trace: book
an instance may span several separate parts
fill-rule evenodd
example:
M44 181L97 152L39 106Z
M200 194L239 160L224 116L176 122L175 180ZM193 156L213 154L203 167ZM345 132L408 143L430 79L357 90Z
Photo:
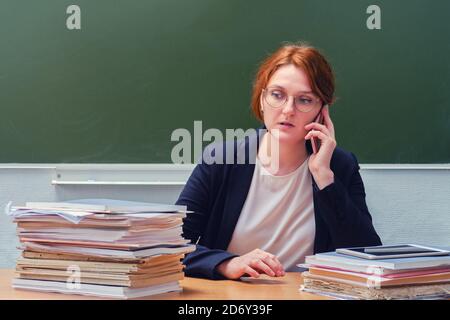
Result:
M36 251L49 253L74 254L84 256L111 257L124 259L129 258L133 259L136 258L148 257L165 254L186 254L195 250L195 245L188 244L177 246L156 246L133 250L119 250L98 248L57 245L49 245L30 242L24 242L23 244L22 250Z
M177 281L139 288L132 288L119 286L103 285L81 283L78 285L69 286L68 283L60 281L50 281L14 278L12 282L13 288L44 292L52 292L68 294L76 294L96 296L111 298L129 299L142 297L171 292L180 292L182 289Z
M35 268L59 270L67 270L72 266L76 266L80 271L93 272L107 272L140 273L144 272L148 274L152 273L155 269L159 271L162 268L168 268L182 266L179 262L183 258L179 255L175 255L171 256L161 256L148 260L142 259L137 262L106 260L99 261L93 260L72 260L64 259L58 260L54 259L32 258L28 258L20 257L17 261L17 270L23 270L31 268ZM160 259L155 262L154 260L161 257L166 259L163 264Z
M171 241L161 241L153 240L149 241L133 242L124 243L112 242L80 240L51 239L40 238L32 237L19 237L20 242L31 242L52 244L75 245L73 246L88 247L110 249L120 249L124 250L141 249L158 246L168 246L185 245L191 242L185 239L179 239Z
M118 241L116 242L150 241L154 240L167 241L176 241L182 232L182 225L174 227L166 228L153 228L134 230L122 230L102 228L97 229L93 228L55 228L33 229L17 228L17 235L20 237L29 237L51 239L80 240L86 240L88 241L95 237L97 241L111 242Z
M402 270L422 268L430 268L450 265L450 256L441 256L419 257L388 259L367 260L362 258L349 256L333 252L329 252L325 253L319 253L313 256L308 256L304 259L306 264L318 264L328 266L339 265L346 269L353 271L366 270L378 270L382 273L384 269L397 270Z
M94 284L116 286L135 288L140 288L182 280L184 277L183 273L157 274L157 275L149 277L142 277L138 278L135 276L126 276L120 277L120 275L109 276L104 273L97 273L83 272L80 282L82 284ZM68 278L66 271L40 272L40 273L28 271L21 271L16 273L19 279L39 280L54 281L66 282Z
M32 231L39 230L37 231L52 229L64 228L77 229L99 229L126 230L132 232L158 230L168 228L173 228L182 225L182 218L172 217L163 223L160 221L154 221L151 223L147 220L142 221L142 219L107 219L109 220L92 219L86 218L79 223L75 224L69 222L65 223L64 221L55 221L52 219L45 221L41 220L21 219L16 221L18 229L24 229ZM133 223L135 222L141 222L139 223Z
M11 202L7 204L5 211L7 214L16 218L35 216L58 216L71 222L78 223L87 217L95 216L95 214L101 214L105 216L134 216L142 218L151 217L160 214L179 214L183 219L186 214L186 206L170 205L116 200L110 199L81 199L64 202L28 202L23 206L12 206Z
M427 271L432 272L436 270L448 269L450 266L443 266L423 268L415 268L403 270L395 270L377 266L367 266L353 265L346 263L327 261L317 260L312 256L308 259L304 259L309 263L299 264L297 266L304 269L308 269L310 267L315 267L348 271L365 273L366 274L373 274L385 276L395 276L396 274L400 274L406 271L411 272L422 272Z
M357 282L370 287L380 287L395 286L413 284L433 283L450 282L450 268L444 271L420 274L418 272L412 275L408 272L405 274L399 274L395 277L384 276L339 270L333 270L315 267L310 267L308 272L312 275L323 276L338 282L347 280Z
M160 204L152 204L109 201L95 201L75 203L36 203L30 202L24 207L6 206L17 225L17 235L21 243L21 256L17 261L13 286L22 289L127 298L181 290L178 282L184 278L184 266L182 262L186 254L195 250L195 246L182 236L183 219L186 214L184 206L168 206ZM72 281L76 281L77 289L73 291Z
M153 213L151 212L160 213L166 213L182 211L186 210L185 206L169 205L164 205L151 203L147 203L128 201L124 201L109 199L81 199L67 202L26 202L25 207L21 207L36 210L58 210L62 209L68 211L84 211L100 213L137 213L142 212Z
M360 271L356 271L348 269L339 268L321 265L317 264L312 265L301 264L301 265L305 272L308 269L314 268L326 270L346 271L360 274L381 276L387 278L396 278L400 277L430 274L437 273L450 272L450 265L441 267L429 268L425 268L402 270L395 270L383 269L384 272L378 272L371 269L364 269Z
M303 282L300 290L341 299L443 299L450 298L450 256L427 256L381 259L370 259L334 252L327 252L305 257L305 263L297 266L306 267L308 271L302 272Z
M358 282L348 280L336 282L334 278L313 275L308 272L302 273L304 282L300 290L317 294L322 294L344 299L365 299L369 300L378 299L399 299L403 300L416 299L445 299L450 298L450 283L424 284L405 286L396 286L381 288L366 286Z
M117 216L101 214L90 214L92 215L82 217L76 221L72 221L60 216L55 213L50 214L32 214L16 216L14 220L20 227L25 227L29 225L37 227L58 225L66 227L71 226L72 228L85 227L109 227L120 228L133 227L133 228L149 226L149 225L154 227L158 226L163 227L167 225L178 224L184 217L183 213L162 214L142 215L123 215Z

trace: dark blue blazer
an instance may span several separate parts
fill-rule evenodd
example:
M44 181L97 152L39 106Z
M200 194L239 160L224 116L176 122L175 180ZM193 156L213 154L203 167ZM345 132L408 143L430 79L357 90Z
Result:
M199 163L194 169L176 203L187 207L193 213L188 213L183 226L183 236L197 244L196 250L185 257L184 262L186 266L185 272L187 276L214 279L224 279L215 269L221 262L236 256L226 251L247 196L251 183L254 170L257 149L250 146L258 145L263 131L254 134L241 139L208 146L204 151ZM334 182L320 191L313 178L312 186L316 228L314 247L314 253L330 251L345 247L381 245L381 241L372 224L372 220L365 201L365 192L363 182L359 173L359 167L356 156L338 147L333 152L330 167L334 174ZM212 160L218 158L230 161L224 164L212 163ZM306 145L309 153L312 153L309 140Z

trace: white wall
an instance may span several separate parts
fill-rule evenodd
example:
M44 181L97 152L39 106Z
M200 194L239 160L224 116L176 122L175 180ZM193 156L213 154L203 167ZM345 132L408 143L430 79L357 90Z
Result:
M374 220L374 224L383 242L387 244L405 242L421 243L431 245L450 246L450 167L445 165L425 166L400 166L393 166L387 169L381 169L382 166L367 165L361 172L365 185L367 203Z
M177 198L193 167L192 165L22 165L0 165L0 268L13 268L19 252L16 248L19 244L15 235L15 227L10 218L3 213L4 206L11 200L16 205L23 204L27 201L61 201L79 198L109 198L150 202L173 203ZM361 173L366 187L367 201L377 231L385 244L414 242L431 245L450 246L450 165L361 165Z

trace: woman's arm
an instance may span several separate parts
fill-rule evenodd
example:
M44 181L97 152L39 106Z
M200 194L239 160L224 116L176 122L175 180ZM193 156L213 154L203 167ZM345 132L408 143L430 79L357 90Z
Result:
M330 117L327 105L321 110L324 117L324 124L312 123L305 126L305 130L310 130L304 139L310 139L313 137L320 139L321 145L318 152L310 156L309 167L310 171L316 182L317 187L314 191L317 197L319 210L322 214L331 236L334 248L361 246L380 245L381 241L374 229L370 215L365 200L365 192L363 182L359 173L359 166L356 157L352 154L347 159L343 158L342 161L347 161L350 168L350 179L347 185L335 174L331 171L330 164L336 145L334 125Z
M186 215L183 226L183 237L192 241L195 245L200 239L206 230L209 218L210 210L210 203L213 199L212 172L215 165L209 165L202 162L196 166L187 182L176 203L178 205L186 205L188 210L193 212ZM216 267L225 260L230 259L236 256L223 250L208 248L202 245L197 245L195 251L188 254L184 260L186 276L209 278L210 279L225 279L222 275L217 272ZM214 232L220 232L219 229Z
M359 166L355 155L351 154L353 161L350 180L347 186L335 175L334 182L330 184L321 190L318 187L315 191L323 218L328 227L334 248L381 245L381 241L372 224L372 219L367 207L365 199L365 191L363 182L359 172Z

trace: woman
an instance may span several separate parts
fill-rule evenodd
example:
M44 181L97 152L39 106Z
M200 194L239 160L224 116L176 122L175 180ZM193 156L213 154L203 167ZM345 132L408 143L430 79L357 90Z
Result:
M296 271L296 264L303 262L305 256L344 247L380 245L381 241L374 229L365 200L365 192L356 157L351 153L336 147L334 127L327 108L334 102L334 77L330 66L318 50L307 45L283 45L261 64L253 86L252 112L266 126L259 133L241 140L223 143L221 151L227 153L231 144L235 155L244 150L251 150L254 143L258 146L255 153L245 154L245 161L236 161L238 156L234 157L234 164L211 164L211 160L202 162L196 166L177 202L193 212L187 215L183 228L184 236L197 244L197 249L185 257L186 275L214 279L237 279L245 275L257 277L261 274L272 276L283 276L285 271ZM321 142L315 154L312 149L311 139ZM324 117L323 124L313 122L320 114ZM204 151L204 156L212 153Z

